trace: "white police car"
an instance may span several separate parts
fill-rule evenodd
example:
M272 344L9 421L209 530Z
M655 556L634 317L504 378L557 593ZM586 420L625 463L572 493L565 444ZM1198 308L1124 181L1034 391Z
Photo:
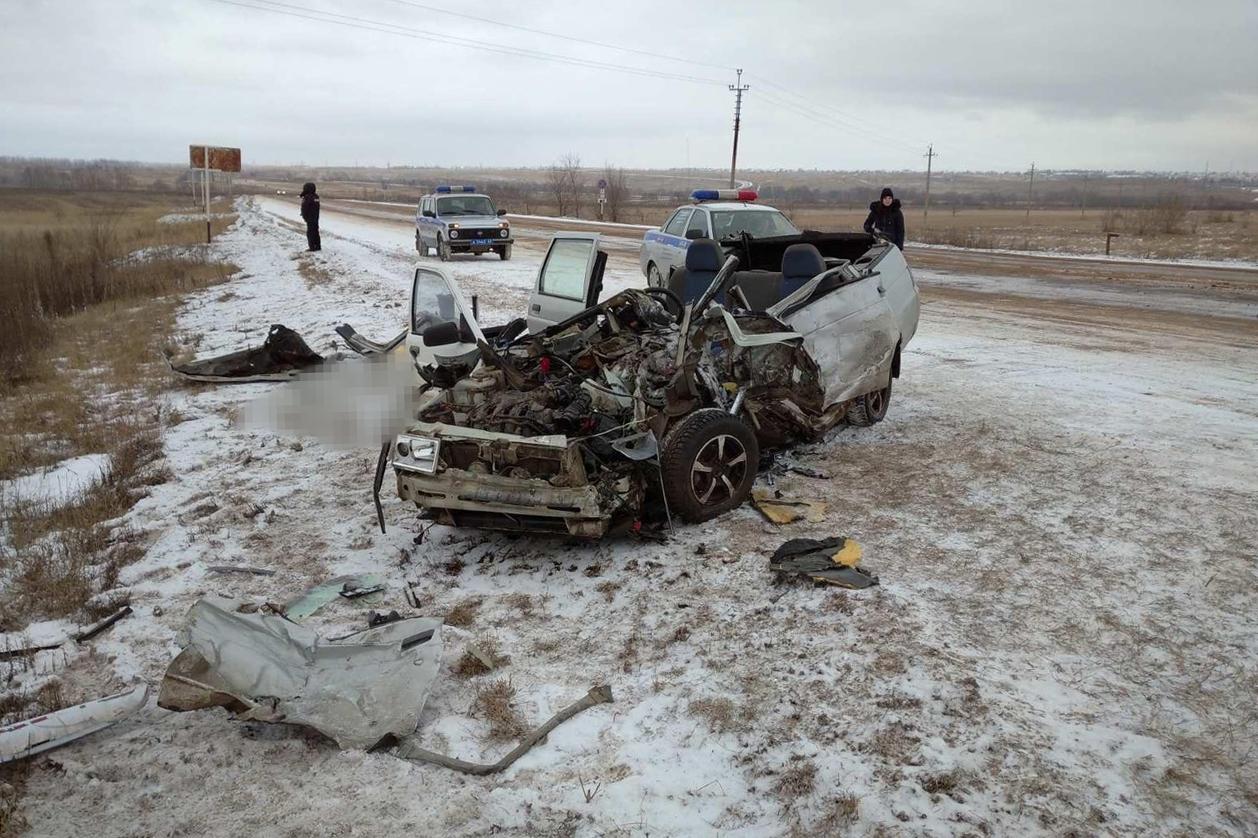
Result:
M711 238L719 242L740 238L744 232L754 238L794 235L801 233L778 209L753 203L759 197L753 189L730 189L726 190L696 190L691 194L694 205L679 207L662 227L645 233L640 253L640 266L650 287L664 287L673 271L684 266L686 252L692 239Z
M501 260L510 260L513 241L509 222L502 218L507 212L496 208L489 197L476 191L474 186L453 186L443 185L421 198L416 215L416 250L426 256L430 247L435 249L437 256L447 262L453 253L481 254L492 251L498 254Z

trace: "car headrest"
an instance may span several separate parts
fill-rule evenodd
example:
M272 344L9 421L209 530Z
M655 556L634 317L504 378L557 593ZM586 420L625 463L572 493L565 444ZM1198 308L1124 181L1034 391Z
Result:
M722 250L715 240L707 238L692 240L686 252L685 267L688 271L718 271L722 263Z
M784 278L809 279L825 271L826 267L824 259L815 245L803 243L787 246L782 259L782 273Z

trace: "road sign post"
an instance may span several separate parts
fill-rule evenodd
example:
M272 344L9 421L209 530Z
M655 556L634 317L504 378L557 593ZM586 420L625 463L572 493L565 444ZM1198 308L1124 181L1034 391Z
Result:
M213 147L206 145L190 145L190 168L201 171L203 190L204 211L207 234L207 245L211 242L210 194L211 184L211 171L230 172L241 172L241 149L231 147Z
M599 191L598 193L599 217L600 222L604 220L604 207L606 203L606 193L607 183L606 179L599 179L597 186Z

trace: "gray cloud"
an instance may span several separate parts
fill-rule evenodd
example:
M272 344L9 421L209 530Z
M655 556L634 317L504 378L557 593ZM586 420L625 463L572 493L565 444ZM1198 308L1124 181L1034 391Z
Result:
M0 16L0 152L180 161L190 141L240 144L248 162L496 164L540 165L571 149L589 162L644 166L725 166L728 154L732 72L581 45L428 12L395 0L347 4L324 0L290 0L296 5L577 58L710 78L715 85L640 77L487 52L201 0L6 3ZM1258 168L1258 5L1251 0L1220 0L1203 9L1179 2L1018 3L977 0L944 8L925 2L670 3L660 0L612 6L545 1L525 4L483 0L476 15L748 71L742 161L752 167L917 168L926 142L935 141L949 168L1022 168L1035 158L1042 166L1134 168Z

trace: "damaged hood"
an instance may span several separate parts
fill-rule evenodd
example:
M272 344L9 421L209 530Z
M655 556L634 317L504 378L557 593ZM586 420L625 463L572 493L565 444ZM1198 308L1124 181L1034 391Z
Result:
M274 615L240 613L238 600L211 596L199 601L190 609L182 636L185 648L166 671L158 701L161 707L179 711L221 706L235 711L240 718L308 725L333 739L343 748L370 749L388 736L402 737L413 733L436 676L441 658L440 619L417 618L402 620L333 640L324 640L311 629Z

